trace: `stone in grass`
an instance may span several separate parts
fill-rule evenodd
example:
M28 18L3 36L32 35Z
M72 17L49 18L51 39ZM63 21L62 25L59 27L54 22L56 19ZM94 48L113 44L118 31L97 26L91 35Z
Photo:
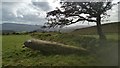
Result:
M57 54L75 54L88 53L88 51L86 49L78 47L67 45L65 45L60 43L54 42L46 41L35 39L30 39L32 40L28 40L24 42L24 47L26 47L36 50L38 50L44 53Z

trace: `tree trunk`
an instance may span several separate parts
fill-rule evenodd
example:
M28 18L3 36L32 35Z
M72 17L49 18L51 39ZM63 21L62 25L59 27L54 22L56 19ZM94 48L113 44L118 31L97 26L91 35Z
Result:
M102 28L101 19L100 14L97 18L97 32L99 36L99 39L102 40L106 40L106 37L104 33L103 32Z

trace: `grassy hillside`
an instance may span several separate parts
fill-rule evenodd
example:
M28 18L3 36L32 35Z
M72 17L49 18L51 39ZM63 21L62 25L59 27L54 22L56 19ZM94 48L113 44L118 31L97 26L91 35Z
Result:
M61 36L61 40L65 42L67 44L71 44L71 46L83 47L88 49L93 48L91 52L91 53L84 55L86 54L81 54L79 55L75 53L63 55L65 53L63 52L60 53L64 53L62 54L58 54L50 53L50 54L46 52L42 53L43 52L33 50L28 48L21 48L25 40L32 38L28 35L5 35L1 38L3 39L2 44L3 42L2 49L3 49L2 56L2 65L5 66L52 66L50 65L55 66L85 66L102 65L116 65L117 55L117 50L116 45L117 47L117 41L109 41L111 42L107 44L110 46L105 46L107 47L103 49L103 48L99 50L97 49L97 52L101 53L102 54L102 55L99 54L97 54L94 52L96 49L97 48L93 45L97 45L98 44L96 39L95 38L87 37L82 37L76 36L76 37L72 35L72 36L65 34L58 35L56 36ZM47 38L46 41L49 38L49 39L53 39L51 38L47 36L45 38L46 33L43 33L41 37L43 39ZM60 37L59 37L57 41L60 42ZM54 39L52 40L55 40L55 36ZM101 59L104 58L103 60ZM40 39L40 37L38 38ZM111 55L112 53L112 57ZM109 55L109 59L108 57ZM45 37L42 37L43 36ZM73 38L74 37L76 38Z
M54 41L61 43L62 43L72 46L76 46L80 48L84 48L88 50L89 50L89 54L85 54L88 56L90 57L88 58L94 58L96 61L97 59L97 62L95 64L93 61L93 65L98 65L96 64L103 65L115 65L117 64L118 56L118 35L116 33L112 34L106 34L107 38L107 41L101 45L99 43L98 35L78 35L70 33L56 33L50 32L52 33L35 33L31 35L33 37L41 40ZM95 58L95 57L91 57L88 55L96 56L96 58L96 59ZM89 59L83 59L86 61ZM85 62L88 63L89 65L89 62ZM82 55L83 54L79 55L82 56ZM98 59L99 60L101 61L98 61ZM103 63L98 63L101 62ZM85 55L84 57L86 57Z
M38 33L34 33L30 35L3 35L2 38L2 50L3 48L2 54L3 66L97 66L95 65L101 66L99 65L113 66L117 65L118 61L118 35L117 24L119 23L113 23L109 24L103 25L104 31L106 31L107 42L106 40L101 46L99 43L98 35L96 35L95 28L96 27L91 27L84 29L77 30L73 32L69 33L64 33L52 32ZM79 54L79 55L75 53L66 54L65 55L63 51L59 53L50 52L46 50L46 52L42 52L38 50L37 51L29 48L22 48L23 43L27 40L32 38L49 41L54 42L56 42L71 46L74 46L78 48L83 48L88 50L89 52L90 53L83 54ZM54 48L50 49L53 50L54 50ZM64 51L68 51L70 50L66 50ZM110 28L113 27L114 25L114 28ZM43 49L45 49L44 47Z
M120 22L113 22L115 23L111 23L103 24L102 26L103 32L106 34L114 33L118 33L118 27L120 24ZM88 35L93 34L97 34L97 27L95 26L93 26L91 27L79 29L74 30L76 31L70 32L76 34L81 34L86 35L87 34Z
M54 54L50 53L52 54L42 53L41 52L26 48L22 48L22 46L25 40L32 38L28 35L4 35L2 38L3 41L1 42L3 43L2 47L3 51L2 56L2 62L3 60L2 65L5 66L52 66L50 65L55 66L79 66L83 65L81 66L86 65L84 66L91 65L95 65L100 62L98 61L100 60L96 59L96 56L92 55L83 55L71 54L67 55L66 53L66 55L56 54L52 53Z
M103 23L102 28L107 38L107 41L101 45L99 43L98 34L97 36L96 26L85 28L76 30L70 33L58 33L54 32L42 33L35 33L31 35L32 37L43 40L52 41L53 41L65 44L72 46L76 46L82 48L84 48L90 51L90 54L96 53L97 58L94 60L96 60L100 59L102 63L99 65L117 65L118 55L118 27L119 23L117 22L114 23L104 24ZM95 62L98 64L99 64L100 61ZM84 60L86 60L85 58ZM104 47L101 47L102 46ZM107 62L108 61L110 62Z

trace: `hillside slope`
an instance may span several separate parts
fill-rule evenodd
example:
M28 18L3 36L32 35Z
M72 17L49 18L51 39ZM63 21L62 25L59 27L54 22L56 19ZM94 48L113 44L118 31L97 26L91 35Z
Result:
M102 27L104 33L118 33L118 27L120 23L120 22L113 22L115 23L111 23L103 24ZM97 34L97 27L95 26L91 26L93 27L81 28L82 29L77 29L70 33L81 34Z

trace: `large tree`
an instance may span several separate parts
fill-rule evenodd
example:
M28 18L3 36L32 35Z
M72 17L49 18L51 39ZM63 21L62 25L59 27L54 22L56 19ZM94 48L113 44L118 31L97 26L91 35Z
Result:
M47 17L48 21L46 24L50 26L48 27L56 27L58 26L63 27L63 26L72 24L82 21L88 21L89 23L96 22L97 26L97 32L99 36L99 39L102 40L106 39L106 38L101 26L101 22L102 18L106 18L104 17L109 15L107 15L107 11L111 9L114 4L111 3L113 2L70 2L62 1L64 2L59 2L61 3L61 7L60 8L56 8L56 9L47 13Z

